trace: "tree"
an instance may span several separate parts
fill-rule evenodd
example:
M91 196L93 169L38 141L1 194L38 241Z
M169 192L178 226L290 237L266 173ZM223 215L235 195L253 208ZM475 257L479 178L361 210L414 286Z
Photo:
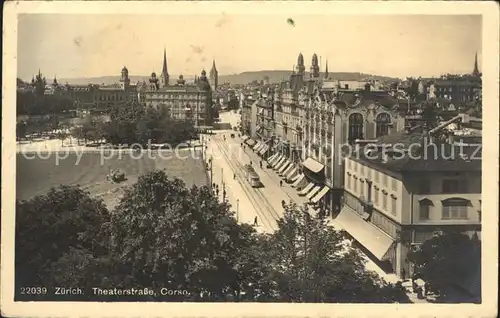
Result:
M416 271L421 275L423 280L429 282L433 291L439 294L442 301L448 301L448 294L461 285L470 285L469 282L480 285L481 275L481 242L476 238L471 238L465 234L454 232L450 232L436 235L422 244L419 249L412 251L408 254L408 260L416 266ZM476 277L480 281L473 281ZM480 287L476 289L480 294Z
M286 206L283 218L278 221L278 230L269 237L268 246L272 247L271 254L266 257L271 261L272 279L280 297L280 301L309 302L405 302L408 300L403 287L387 284L374 273L366 270L358 251L345 245L346 235L326 224L322 216L312 216L306 207Z
M16 135L17 139L20 139L25 138L27 130L26 124L27 123L23 121L16 123Z
M113 238L112 251L114 259L119 259L130 266L133 286L163 287L166 283L172 288L189 290L198 300L217 300L223 298L228 294L236 295L241 288L238 284L238 269L241 264L241 251L249 247L255 232L251 227L238 225L233 217L228 205L219 202L207 187L187 189L181 180L168 178L164 171L155 171L140 177L137 183L126 192L112 215L110 233Z
M78 286L89 286L84 282L88 275L83 275L78 266L88 263L95 258L107 255L107 245L103 235L102 228L108 222L110 217L108 211L101 201L91 198L89 194L76 187L63 186L50 190L46 195L38 196L26 201L16 201L15 276L16 286L44 286L50 289L56 286L69 286L74 282L78 282ZM72 270L64 271L68 268L64 264L79 265ZM16 300L24 296L19 294L20 288L16 288Z

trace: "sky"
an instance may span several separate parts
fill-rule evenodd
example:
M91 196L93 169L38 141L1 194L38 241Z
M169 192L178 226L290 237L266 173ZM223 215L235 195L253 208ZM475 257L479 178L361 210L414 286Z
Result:
M192 77L203 69L209 72L214 58L220 75L263 70L291 70L296 63L298 54L303 53L307 71L310 66L313 52L320 57L322 71L327 60L329 72L358 72L403 78L407 76L438 76L445 73L469 73L473 71L474 56L477 51L481 70L481 15L377 15L236 15L223 13L206 15L130 15L21 14L18 20L18 77L28 81L39 69L47 77L69 78L119 75L123 66L127 67L130 75L148 75L152 72L161 72L164 47L166 49L169 74ZM294 19L295 27L286 22L288 18Z

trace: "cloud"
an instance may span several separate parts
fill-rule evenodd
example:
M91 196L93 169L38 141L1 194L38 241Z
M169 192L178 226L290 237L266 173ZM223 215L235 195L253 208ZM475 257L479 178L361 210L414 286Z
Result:
M199 46L191 45L190 46L193 51L193 53L198 54L202 54L203 52L203 48L204 50L203 46Z

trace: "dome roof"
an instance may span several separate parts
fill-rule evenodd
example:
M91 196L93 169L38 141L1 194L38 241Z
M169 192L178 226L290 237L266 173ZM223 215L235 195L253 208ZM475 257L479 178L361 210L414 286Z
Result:
M183 80L183 75L180 75L179 78L181 80Z
M203 69L201 73L201 76L204 77L206 76L206 71Z
M156 77L156 73L154 72L152 72L151 75L151 77L155 78Z
M299 66L304 64L304 59L302 53L300 53L298 57L298 64Z
M128 70L125 65L122 69L122 72L128 72Z

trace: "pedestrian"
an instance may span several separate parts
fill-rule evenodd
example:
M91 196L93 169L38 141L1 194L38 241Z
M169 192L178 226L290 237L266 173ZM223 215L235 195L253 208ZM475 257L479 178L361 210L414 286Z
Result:
M424 296L427 296L430 292L430 284L429 282L425 282L424 287Z
M260 164L260 168L262 168L262 161L260 161L259 164Z
M233 177L233 179L236 179L236 174L234 172Z
M255 216L253 226L258 226L258 220L257 216Z
M252 161L250 161L250 165L252 165Z
M402 279L403 281L406 280L406 272L404 268L403 268L401 272Z
M281 188L283 184L283 180L280 180L280 186Z

